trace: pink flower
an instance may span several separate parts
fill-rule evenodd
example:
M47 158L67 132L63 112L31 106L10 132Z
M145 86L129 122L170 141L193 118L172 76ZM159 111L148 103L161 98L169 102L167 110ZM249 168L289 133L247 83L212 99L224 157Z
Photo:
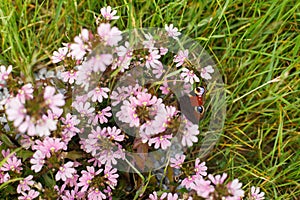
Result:
M35 149L41 150L46 157L49 158L51 157L51 152L52 154L61 150L67 150L67 147L65 143L61 141L61 138L56 138L46 137L43 142L42 145L36 145L32 148Z
M55 176L55 180L58 181L61 179L62 181L66 181L68 179L66 178L71 178L74 176L72 175L76 173L76 171L73 167L73 164L75 163L68 161L70 162L68 162L59 168L59 169Z
M104 130L106 130L107 134L107 137L111 140L117 141L119 142L123 141L125 136L122 134L120 129L118 129L114 126L115 127L110 128L112 127L105 127Z
M170 87L169 87L167 82L166 79L163 83L162 87L161 85L159 89L163 92L161 93L166 95L170 93Z
M187 123L185 125L184 129L182 133L182 142L181 142L183 146L187 146L189 147L193 146L193 143L196 143L198 140L197 135L199 134L198 125L194 124L190 123L192 122L187 121Z
M15 172L20 173L20 172L23 168L21 167L22 165L21 159L19 159L14 155L9 157L8 157L6 161L2 166L0 169L3 171L11 171Z
M183 50L185 51L180 50L177 55L174 56L174 60L173 60L176 64L177 62L176 67L177 67L181 66L185 61L188 57L189 51L187 50Z
M17 98L12 98L7 102L7 106L6 110L7 118L9 121L14 121L14 126L17 127L22 123L25 118L27 112L24 106L21 101Z
M29 186L32 186L34 183L34 181L32 181L33 176L31 175L28 176L22 180L20 180L20 182L18 186L17 187L17 192L20 193L23 191L23 192L31 189L30 188Z
M241 197L244 197L244 191L240 188L242 187L242 183L240 183L238 179L234 179L233 181L228 183L227 186L228 191L231 195L232 196L228 196L225 198L232 200L240 200Z
M95 168L93 167L87 166L87 170L88 171L84 170L81 171L82 175L79 179L78 187L82 187L81 190L82 192L87 191L88 188L91 183L92 179L97 175L101 173L104 170L100 169L99 170L95 172Z
M137 106L134 101L134 99L135 97L130 96L132 97L129 97L129 100L125 100L123 101L123 105L121 106L121 110L116 113L116 118L117 116L119 120L123 122L128 123L130 127L137 127L140 125L140 121L138 117L138 116L135 111Z
M60 94L55 94L55 88L51 86L47 86L45 89L44 94L44 99L46 103L55 115L56 113L58 116L60 112L61 114L61 109L58 107L64 106L65 104L64 96L63 95L59 93Z
M194 171L195 171L197 175L206 176L207 174L206 169L207 171L207 167L205 166L205 162L201 162L203 163L199 164L200 163L200 159L198 157L195 162L195 167Z
M89 65L92 65L92 70L95 72L104 72L111 63L112 65L113 59L113 55L111 54L101 54L90 58L89 59L87 62Z
M61 196L62 200L76 200L83 199L85 195L84 196L84 192L78 191L78 187L70 191L68 190L64 190L64 195Z
M25 100L28 100L33 98L33 92L34 90L31 83L30 83L23 85L21 89L18 90L18 94L15 96L24 104L25 104Z
M78 133L81 131L75 126L78 125L80 122L80 120L76 118L78 117L75 115L71 115L69 112L66 116L66 119L64 118L61 119L62 123L65 125L63 130L62 133L63 134L62 137L64 142L67 143L71 140L72 137L76 135L76 133Z
M36 135L35 120L36 119L32 119L29 115L27 115L24 122L18 127L18 129L21 133L25 133L27 130L27 134L30 136L34 136Z
M4 173L4 172L0 170L0 183L4 183L7 182L10 178L10 176L8 172L6 173Z
M112 115L113 114L109 111L111 111L111 107L110 106L106 107L105 109L103 109L97 113L93 121L94 126L95 125L98 123L98 119L101 125L102 124L109 122L108 121L107 117L111 117Z
M193 70L189 70L185 68L182 69L183 72L180 75L182 79L183 77L184 81L184 82L188 83L188 82L192 84L195 82L199 82L201 80L196 76L198 75L194 74Z
M85 43L88 42L89 38L89 33L87 29L82 29L81 34L80 34L74 38L74 41L75 43L70 44L70 55L77 60L82 60L85 55L87 51L90 51L90 47Z
M150 194L149 197L150 200L158 200L158 197L156 192L153 192L153 194Z
M157 149L161 146L162 149L165 150L170 146L171 146L171 141L170 143L169 139L172 139L172 134L168 135L166 135L155 137L150 139L148 143L150 147L153 144L155 144L154 148Z
M101 153L98 155L100 160L102 164L104 164L108 166L115 165L117 164L117 160L115 159L124 159L125 155L124 153L121 145L114 145L116 146L111 145L110 147L105 149L103 147ZM116 149L117 147L117 151Z
M100 10L103 17L107 20L114 20L119 19L119 16L115 16L117 12L118 11L114 10L112 11L110 6L105 7L101 8L101 10Z
M112 101L112 106L115 106L121 102L122 102L129 96L131 95L127 93L127 87L123 86L120 87L117 87L116 90L113 90L110 96L110 98Z
M81 131L75 126L78 125L80 122L80 120L76 118L78 117L75 115L71 115L69 112L66 116L66 118L62 118L61 120L65 126L64 131L65 132L71 132L78 133Z
M143 43L144 47L150 50L155 49L154 44L155 46L155 40L154 40L152 35L150 33L147 33L143 35L145 36L146 40L143 41Z
M149 70L150 67L155 68L157 68L157 66L161 65L161 61L160 63L159 59L161 56L160 57L159 52L158 50L154 50L149 52L151 53L147 56L146 57L146 66Z
M33 158L30 159L30 163L32 164L31 169L32 171L33 169L36 173L40 171L45 163L44 159L45 157L44 153L41 152L43 151L38 150L33 154Z
M203 68L201 68L201 74L200 74L202 78L206 79L207 80L211 79L212 78L210 74L214 72L214 70L211 65L209 65Z
M35 129L36 134L41 137L46 136L48 136L52 133L49 131L53 131L57 129L57 125L56 127L57 121L55 120L50 118L49 116L43 115L42 118L37 121Z
M106 199L106 195L101 191L97 188L93 188L95 187L91 188L88 192L88 200L99 200Z
M167 200L177 200L178 198L178 194L174 193L176 194L168 193Z
M108 94L106 94L110 91L109 88L105 87L100 88L98 87L97 87L88 93L88 97L92 97L92 101L94 102L98 101L100 104L103 100L103 98L108 98Z
M154 120L153 125L155 128L155 129L157 132L158 133L164 132L166 130L173 119L178 113L178 112L175 107L171 106L166 106L163 104L156 110L158 110Z
M209 197L210 193L214 192L215 189L214 188L212 185L209 184L212 183L208 180L204 180L200 175L199 177L195 179L194 184L190 187L197 192L197 195L203 198L209 199Z
M149 106L154 105L157 101L157 97L145 92L141 92L137 94L136 98L133 99L134 103L139 106Z
M117 185L117 178L120 176L117 173L117 169L115 168L110 167L112 166L105 166L104 174L104 178L107 179L106 183L113 188Z
M132 50L130 46L129 42L126 41L123 47L122 45L116 48L116 49L118 56L123 57L123 56L132 57Z
M253 187L251 187L250 198L252 200L261 200L265 199L264 195L266 194L264 192L260 192L260 188L258 187L251 186Z
M73 84L75 81L77 77L77 71L71 70L70 71L66 71L61 73L62 78L64 79L61 79L65 82L70 82L68 83Z
M159 52L160 50L160 55L165 55L168 51L168 49L163 47L160 47Z
M225 173L223 173L221 177L221 175L216 175L214 176L210 174L209 173L208 177L214 185L220 185L224 183L227 177L227 174Z
M194 187L194 182L198 176L189 176L187 177L181 182L181 186L186 187L184 188L189 189L193 187Z
M65 59L66 56L68 52L68 47L62 47L57 50L59 51L55 51L54 50L53 55L51 58L53 63L57 63L60 62Z
M169 165L174 168L179 169L181 168L184 161L186 157L185 155L176 154L175 157L176 158L171 158L170 161L171 164Z
M111 25L107 23L108 24L103 23L102 22L98 28L97 27L97 32L100 37L104 42L106 44L110 46L116 46L118 43L122 38L121 34L123 33L116 27L112 27L111 29Z
M0 82L3 82L7 80L9 75L10 74L12 70L12 66L10 64L6 70L6 67L3 65L1 65L0 68Z
M92 70L92 66L90 66L89 61L85 61L80 65L78 67L77 76L76 80L76 84L81 86L86 92L89 86L90 82L90 81ZM92 60L91 62L93 62Z
M136 97L130 96L128 100L124 100L123 103L122 107L121 105L121 110L116 113L116 115L120 121L124 122L129 124L130 127L136 127L140 126L140 120L136 112L137 107L149 107L149 108L153 106L154 107L156 103L158 103L162 101L158 101L157 97L145 92L139 92Z
M39 196L39 192L38 192L34 190L29 190L28 194L24 192L21 192L23 196L19 196L18 199L19 200L30 200L34 199Z
M85 104L81 102L79 104L75 104L74 106L77 111L81 114L81 117L86 117L84 116L91 117L93 116L93 113L95 109L95 108L90 106L92 105L88 102L85 103Z
M173 24L170 24L169 27L166 23L165 25L165 29L167 32L169 37L171 37L175 39L178 39L178 36L182 34L179 32L178 33L178 28L174 27L173 28Z

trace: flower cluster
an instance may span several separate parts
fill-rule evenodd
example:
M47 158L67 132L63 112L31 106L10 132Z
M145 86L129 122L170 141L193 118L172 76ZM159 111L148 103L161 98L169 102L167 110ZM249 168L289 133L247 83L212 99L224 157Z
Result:
M165 41L179 42L180 32L173 24L165 25L165 29L157 33L139 33L140 41L133 42L116 27L111 25L110 21L119 19L117 11L108 6L100 10L101 14L96 17L97 30L94 32L83 28L71 43L63 43L51 57L52 63L61 67L56 73L44 69L35 74L35 81L28 83L26 78L13 73L11 67L0 66L1 108L1 131L7 131L6 139L0 142L3 158L0 164L0 189L6 183L16 184L16 196L20 199L91 199L113 199L114 190L123 188L119 178L129 179L130 174L119 172L118 165L132 159L126 152L131 151L139 156L135 168L132 163L128 166L141 171L145 168L146 159L144 155L158 150L167 153L175 148L172 143L176 140L185 152L200 140L199 124L191 121L189 115L195 115L193 102L189 100L195 87L213 78L214 68L210 65L203 66L198 71L193 60L193 53L186 48L181 48L175 51ZM206 199L239 199L245 196L238 178L227 182L227 174L215 175L208 174L206 164L197 158L192 170L190 164L185 163L186 155L178 154L170 160L170 168L180 175L173 175L180 180L172 182L174 188L184 188L184 192L172 190L167 192L168 187L163 191L147 191L139 195L153 200L160 199L196 199L200 197ZM264 199L264 193L254 186L251 190L251 199ZM144 180L134 176L139 188L134 189L140 192ZM184 104L189 106L188 112L182 113L183 107L179 99L187 99ZM10 149L16 149L12 153Z

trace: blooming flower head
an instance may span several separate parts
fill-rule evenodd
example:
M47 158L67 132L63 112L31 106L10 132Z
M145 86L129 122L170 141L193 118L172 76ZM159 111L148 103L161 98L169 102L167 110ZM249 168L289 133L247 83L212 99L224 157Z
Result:
M7 68L3 65L1 65L0 68L0 82L3 82L7 80L9 75L10 74L12 70L12 66L11 65L7 67L9 68L5 69Z
M211 79L212 78L210 74L214 72L214 70L212 66L210 65L207 66L203 68L201 68L201 74L200 74L202 78L206 79L207 80Z
M110 140L118 141L119 142L123 141L125 136L121 134L121 130L116 128L115 125L114 127L110 128L112 127L107 127L106 129L106 126L104 130L106 130L107 136Z
M242 187L242 183L240 183L238 179L234 179L234 180L228 183L227 186L228 191L230 194L231 195L226 198L233 200L234 199L238 200L242 197L244 197L244 191L240 188Z
M0 183L4 183L8 181L10 178L10 176L8 172L6 173L4 173L1 169L0 171Z
M15 98L10 99L7 104L6 112L7 116L7 119L11 121L14 121L14 126L17 127L22 123L26 116L27 111L26 110L24 105L19 99L15 97Z
M58 181L61 179L62 181L66 181L67 178L72 178L74 173L76 173L76 171L73 166L74 163L69 161L70 162L68 162L59 168L59 169L55 176L55 180Z
M210 174L209 173L208 177L215 186L216 184L216 186L224 183L227 177L227 174L225 173L223 173L221 177L221 175L216 175L214 176Z
M185 155L176 154L175 157L176 158L171 158L170 161L171 165L170 163L170 166L177 169L180 169L182 164L183 164L184 161L186 157Z
M59 93L60 94L55 94L55 88L51 86L47 86L45 89L44 94L44 99L46 103L55 115L56 113L58 116L60 112L61 114L61 108L58 108L65 105L64 95L63 97L63 95Z
M53 56L51 58L53 63L57 63L60 62L65 59L66 56L68 52L68 47L62 47L58 49L59 50L53 52Z
M53 154L61 150L66 150L67 148L66 144L60 140L62 139L60 138L58 138L46 137L43 141L42 143L35 141L39 144L33 146L33 149L36 150L40 150L43 154L44 155L48 158L50 158L52 153Z
M161 61L160 63L159 58L162 56L160 55L158 50L153 50L149 52L151 53L147 55L146 58L146 66L149 70L151 68L149 67L156 68L158 68L156 67L161 65Z
M163 83L162 87L161 85L159 89L163 92L161 93L166 95L170 93L170 87L168 86L168 82L165 80Z
M107 118L112 116L112 113L109 111L111 111L111 107L109 106L105 108L100 111L98 111L94 118L93 123L95 126L98 122L99 120L100 124L103 124L108 122L108 119Z
M199 177L197 176L189 176L185 178L184 178L182 182L181 183L182 186L188 189L192 188L193 186L194 188L194 181Z
M175 39L178 39L178 36L182 35L180 34L182 33L178 32L178 28L174 27L173 24L170 24L169 27L166 23L165 25L165 29L167 32L169 37L171 37Z
M31 189L28 193L22 192L21 191L22 196L20 196L19 195L18 200L32 200L39 196L39 192Z
M33 176L31 175L28 176L22 180L20 180L20 182L17 188L17 192L20 193L23 191L23 192L31 189L30 188L29 186L32 186L34 183L33 179L32 181Z
M201 175L200 177L199 175L199 177L195 179L194 184L190 187L193 189L197 192L197 195L203 198L210 199L209 197L210 193L214 192L215 189L214 188L210 183L212 183L208 180L204 180Z
M25 101L25 100L32 99L33 97L33 91L34 91L31 83L29 83L24 85L21 87L22 88L18 90L18 94L16 96L24 105Z
M0 169L3 171L11 171L15 172L20 173L20 172L22 169L21 165L22 165L21 159L18 159L15 155L11 155L13 156L8 157L6 161Z
M193 145L193 143L197 142L198 140L197 135L199 134L198 125L194 124L189 121L187 121L184 128L183 132L181 132L182 134L182 142L181 142L183 146L187 146L189 147Z
M111 29L111 25L107 23L108 24L103 23L97 28L97 32L100 37L104 42L106 44L110 46L116 46L118 43L122 38L121 34L123 33L116 27L112 27Z
M89 189L88 194L88 200L99 200L106 199L106 195L100 190L98 189L100 188L97 188L93 187Z
M183 68L182 71L181 75L180 75L182 79L183 77L184 81L184 82L192 84L195 82L199 82L201 80L196 76L198 75L194 74L193 70L189 70L185 68Z
M260 192L260 189L261 188L252 186L251 188L250 195L250 199L253 200L261 200L265 199L264 195L266 194L264 192Z
M200 163L200 159L198 157L195 162L195 167L194 171L195 171L197 175L206 176L207 174L206 169L207 171L207 168L205 164L205 162Z
M113 188L117 185L117 178L120 176L117 173L117 169L115 168L110 167L112 166L106 166L104 172L104 178L107 179L106 183Z
M92 97L92 101L94 102L98 101L100 103L102 102L104 98L108 98L108 94L106 94L110 91L109 88L105 87L97 87L88 93L88 97Z
M91 183L92 179L97 175L101 173L104 170L100 169L99 170L95 172L95 168L93 167L87 166L87 170L85 170L81 171L82 175L79 179L78 187L82 187L81 190L82 192L87 191L88 188Z
M77 60L82 60L85 55L87 51L90 51L90 47L87 44L87 43L89 39L89 33L87 29L82 29L81 34L80 34L74 38L74 41L75 43L70 44L70 55Z
M115 16L117 12L116 10L113 10L113 12L110 6L108 6L106 7L101 8L101 10L100 10L103 17L107 20L114 20L119 19L119 16Z
M69 70L71 71L66 71L61 73L62 80L65 82L67 82L71 84L73 84L75 82L75 78L76 80L78 73L77 75L77 71L73 70Z
M162 149L165 150L170 146L171 146L170 138L171 139L172 139L172 135L171 134L169 135L163 135L155 137L150 139L148 143L150 147L153 143L154 145L155 143L154 148L157 149L161 146Z
M177 55L174 56L174 61L176 64L177 62L176 67L180 67L185 62L188 57L189 52L187 49L183 51L181 50L179 51Z
M44 161L45 156L43 152L39 150L37 150L33 155L33 156L30 160L31 165L32 163L31 169L35 171L36 173L40 171L45 163L45 159Z

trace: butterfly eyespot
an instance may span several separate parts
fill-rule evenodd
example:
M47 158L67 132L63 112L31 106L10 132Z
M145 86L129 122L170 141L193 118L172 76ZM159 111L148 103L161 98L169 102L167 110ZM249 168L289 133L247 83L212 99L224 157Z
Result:
M204 113L204 107L202 106L199 106L195 107L195 110L199 113L201 114Z
M194 90L194 92L196 95L201 96L205 93L205 88L201 86L200 87L196 87Z

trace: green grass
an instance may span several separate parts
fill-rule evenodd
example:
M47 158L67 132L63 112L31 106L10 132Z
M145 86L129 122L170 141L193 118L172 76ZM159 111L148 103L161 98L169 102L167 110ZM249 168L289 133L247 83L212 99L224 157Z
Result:
M240 179L244 184L244 189L249 189L250 185L255 185L261 187L268 199L300 199L300 193L300 86L300 2L296 0L253 0L249 1L237 0L210 0L188 1L184 0L167 3L163 1L148 1L144 0L134 1L130 0L118 1L106 1L118 10L122 17L116 23L121 30L137 27L162 27L166 24L172 23L179 28L185 34L197 40L211 54L224 78L227 96L227 116L223 132L223 136L207 159L208 166L217 173L226 172L232 176ZM94 13L99 13L102 6L107 5L105 1L93 0L82 1L74 0L60 0L42 1L0 0L0 31L1 37L0 64L13 65L13 70L21 76L25 76L28 81L32 81L33 72L45 67L50 68L56 67L49 60L53 51L60 47L62 42L70 42L74 36L78 34L82 26L95 30ZM280 81L274 82L268 82L278 77Z

